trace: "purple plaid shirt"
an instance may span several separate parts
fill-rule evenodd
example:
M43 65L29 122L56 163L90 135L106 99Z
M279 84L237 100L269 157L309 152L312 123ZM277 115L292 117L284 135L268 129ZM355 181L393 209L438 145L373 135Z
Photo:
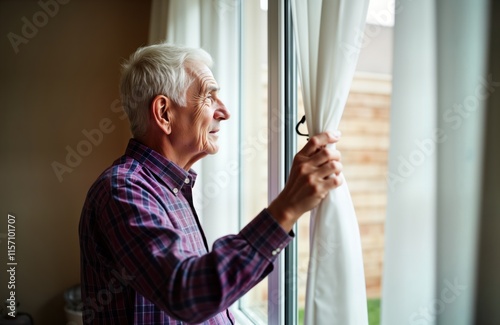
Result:
M156 152L131 138L125 154L101 175L89 190L80 220L81 274L84 324L233 324L234 320L227 308L266 276L271 271L278 252L290 242L291 238L268 213L265 209L238 234L224 237L215 242L210 253L193 205L192 190L196 175L192 170L187 172Z

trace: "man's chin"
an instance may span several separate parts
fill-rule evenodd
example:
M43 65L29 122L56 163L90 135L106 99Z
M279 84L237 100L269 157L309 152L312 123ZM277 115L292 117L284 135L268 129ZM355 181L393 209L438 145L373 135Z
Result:
M212 155L216 154L219 150L219 145L217 143L213 143L213 142L206 145L204 151L206 155Z
M213 146L206 152L210 155L213 155L217 153L218 153L219 149L219 147L217 146Z

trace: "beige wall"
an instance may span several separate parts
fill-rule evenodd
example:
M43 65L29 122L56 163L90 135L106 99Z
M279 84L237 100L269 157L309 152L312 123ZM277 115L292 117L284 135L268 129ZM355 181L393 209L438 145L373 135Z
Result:
M59 6L58 12L52 7L52 16L44 14L37 1L17 1L0 1L0 158L0 268L6 268L7 251L5 238L8 212L16 216L16 297L21 303L21 309L32 314L37 324L64 324L63 295L65 289L79 282L79 251L77 230L80 212L85 195L90 185L100 172L122 153L129 137L128 123L111 109L117 98L120 62L137 47L146 44L151 1L108 1L58 0L67 3ZM60 182L51 165L55 160L66 166L67 145L76 150L77 146L85 137L82 131L98 128L101 122L106 132L97 144L86 148L82 142L80 149L89 153L79 162L75 162L72 173L62 173ZM5 270L0 270L0 300L7 300L7 275ZM8 37L11 32L25 38L19 46L17 55ZM23 37L23 17L38 24L37 32L25 28Z

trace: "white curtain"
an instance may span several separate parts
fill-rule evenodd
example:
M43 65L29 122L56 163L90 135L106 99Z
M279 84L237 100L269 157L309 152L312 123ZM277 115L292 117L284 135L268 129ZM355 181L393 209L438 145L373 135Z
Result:
M480 207L483 107L493 88L485 69L487 30L487 0L471 1L403 0L397 4L395 22L394 58L388 184L388 212L385 229L386 233L382 301L382 324L389 325L411 324L473 324L475 284L477 226L480 213Z
M198 172L197 182L195 188L195 206L201 220L210 247L215 240L230 233L235 233L238 229L238 173L233 171L239 165L238 140L239 72L238 0L152 0L150 32L150 44L162 41L193 47L201 47L211 54L214 61L212 71L221 89L220 95L231 113L231 119L221 123L220 137L218 141L220 149L216 155L209 156L196 163L192 168Z
M302 87L306 117L309 134L313 135L327 130L332 131L337 130L347 99L361 46L361 37L363 33L369 0L292 0L293 21L297 42L300 78ZM366 293L362 254L358 225L347 183L330 192L328 196L311 215L311 245L306 297L305 324L312 325L359 325L368 324Z

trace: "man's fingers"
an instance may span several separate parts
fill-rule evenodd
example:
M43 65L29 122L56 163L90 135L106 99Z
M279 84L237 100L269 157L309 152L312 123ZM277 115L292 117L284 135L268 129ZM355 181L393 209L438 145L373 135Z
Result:
M339 175L341 172L343 167L341 163L338 161L330 161L324 164L316 171L318 178L322 178L326 179L332 175Z
M340 138L340 132L336 131L337 132L324 132L314 136L310 139L301 151L302 154L308 157L316 153L320 149L329 144L336 143Z
M341 157L341 155L340 151L327 148L322 148L317 152L310 157L310 161L313 166L317 166L318 167L330 161L340 161Z
M343 174L339 174L337 175L333 175L333 176L328 178L325 180L328 184L329 187L330 185L330 189L336 188L343 184Z

